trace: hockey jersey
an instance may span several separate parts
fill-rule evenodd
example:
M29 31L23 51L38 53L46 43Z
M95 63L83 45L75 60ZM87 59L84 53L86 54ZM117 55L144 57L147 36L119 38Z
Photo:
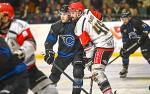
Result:
M25 58L24 63L25 63L30 67L34 65L35 63L35 58L34 53L36 49L36 43L34 39L30 30L30 28L28 24L29 23L25 23L27 22L20 20L16 19L12 21L10 26L9 31L6 36L6 40L8 44L11 49L12 53L19 49L22 49L25 54Z
M83 14L77 22L76 25L75 29L75 33L78 37L79 36L81 43L84 47L86 45L90 42L94 42L93 43L95 47L108 48L113 48L114 46L114 42L112 33L107 30L102 26L101 25L100 19L99 21L88 9L85 9Z
M57 22L53 24L52 25L49 33L45 42L45 50L52 50L54 45L57 41L59 38L58 45L59 43L58 48L58 52L57 52L59 56L64 57L71 57L77 54L81 54L83 53L83 49L78 37L74 34L74 30L75 24L73 22L69 22L63 23L60 21Z
M123 24L121 27L122 40L125 45L127 41L128 42L136 42L139 37L142 37L143 34L146 33L148 34L150 31L150 26L143 22L137 18L131 18L128 24L127 25Z
M21 63L21 60L20 60L15 56L11 53L11 51L9 47L5 41L4 38L0 37L0 78L6 74L7 73L11 71L14 67L20 63Z

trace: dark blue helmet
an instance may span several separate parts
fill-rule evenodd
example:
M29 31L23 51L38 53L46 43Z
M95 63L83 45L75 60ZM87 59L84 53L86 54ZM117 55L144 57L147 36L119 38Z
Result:
M131 14L129 10L124 9L121 14L121 15L120 19L121 18L131 17Z
M60 10L59 12L61 13L61 12L65 13L69 11L68 5L63 5Z

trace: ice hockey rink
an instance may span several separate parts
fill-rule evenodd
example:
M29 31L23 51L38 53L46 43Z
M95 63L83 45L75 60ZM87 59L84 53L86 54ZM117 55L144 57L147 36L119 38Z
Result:
M110 65L106 67L106 74L109 80L112 87L113 91L117 90L117 94L150 94L149 85L150 87L150 66L143 57L131 57L130 60L129 72L127 78L119 78L119 73L122 67L121 64L121 58L119 58L111 64ZM60 94L71 94L72 90L72 83L68 78L63 75L62 76L57 86L59 93ZM42 59L38 59L36 65L37 63L38 68L44 72L47 76L49 76L51 68L51 65L46 64ZM84 79L84 83L83 88L87 91L89 92L90 84L90 79ZM92 94L102 94L96 83L94 83L93 86L93 90ZM64 71L72 77L72 65L71 65ZM88 75L89 73L88 69L86 67L85 71L85 75ZM30 90L28 94L33 94ZM85 94L83 91L81 94ZM111 61L113 58L110 59L110 60Z
M113 91L117 90L117 94L150 94L149 85L150 87L150 66L142 56L136 55L139 57L131 57L130 60L129 72L127 78L123 79L119 78L119 73L122 68L122 60L123 59L119 58L111 64L110 65L106 67L106 72L105 72L109 80L112 87ZM43 25L39 24L41 25L32 25L32 31L39 31L37 32L32 32L35 37L36 37L35 39L37 43L37 54L39 54L42 52L44 52L44 42L49 30L50 25ZM62 76L60 80L57 85L57 86L59 93L60 94L71 94L72 90L72 83L68 78L63 75ZM48 77L52 66L45 63L41 58L37 58L37 62L36 63L39 69L43 71ZM84 84L83 88L88 92L89 92L90 84L90 79L86 79L85 81L84 79ZM102 94L96 83L94 83L93 86L93 90L92 94ZM65 71L66 73L72 77L72 65L70 65ZM113 22L107 25L108 26L113 26L117 24L119 27L120 23L113 23ZM122 41L118 39L117 44L118 49L121 45ZM86 75L90 73L87 68L86 70L85 68L85 75ZM30 90L28 94L33 94ZM58 48L56 47L52 47L55 49L54 51ZM109 60L111 61L116 55ZM85 94L83 91L81 94ZM42 33L42 37L41 35ZM37 28L38 27L40 28Z

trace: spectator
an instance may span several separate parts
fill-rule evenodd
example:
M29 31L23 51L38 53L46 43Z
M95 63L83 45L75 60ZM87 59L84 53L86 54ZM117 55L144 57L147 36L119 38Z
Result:
M58 20L58 12L57 12L63 4L68 4L72 2L80 1L84 3L87 8L91 8L90 4L95 6L93 6L93 7L103 13L103 15L107 16L107 19L104 19L104 21L115 21L113 20L117 21L119 20L118 16L120 16L120 11L122 11L124 9L130 9L132 13L133 16L140 16L142 20L143 19L148 19L150 14L150 0L107 0L107 2L104 0L4 0L0 0L0 2L7 2L13 4L16 10L16 16L17 18L25 20L30 23L34 23L32 21L33 16L37 15L35 13L36 7L39 7L41 10L40 16L44 17L42 23L46 23L50 21L46 21L46 19L49 20L43 16L45 16L51 15L50 16L49 18L51 18L50 22L54 22ZM50 10L50 14L47 13L47 8L48 6ZM107 15L109 14L110 11L111 13L111 15ZM88 1L89 1L91 2L89 3Z
M33 17L32 24L38 24L42 23L42 20L40 7L37 6L35 12L35 13Z
M141 1L140 1L137 3L138 15L142 17L141 18L145 19L147 15L147 12L146 7L143 6L143 2Z
M45 13L43 13L42 18L42 23L49 23L52 18L51 11L50 13L50 8L48 6L45 11Z
M114 6L112 8L112 12L114 16L115 20L119 20L120 18L121 11L122 11L119 5L120 4L114 3Z
M106 13L104 16L105 17L104 20L107 21L113 21L114 19L113 20L112 9L111 8L107 8Z
M45 0L39 0L39 6L41 10L41 13L45 13L45 12L47 5L47 1Z

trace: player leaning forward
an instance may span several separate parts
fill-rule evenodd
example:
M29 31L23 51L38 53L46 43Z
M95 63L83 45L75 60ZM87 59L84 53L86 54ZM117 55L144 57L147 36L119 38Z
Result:
M0 29L0 94L27 94L29 85L28 82L27 70L27 66L23 63L22 64L22 59L18 58L16 54L12 54L11 51L4 38L4 36L3 31L2 33ZM1 14L1 6L0 9L0 24L2 24L1 20L2 16L4 16L2 12Z
M38 70L35 64L35 57L34 53L36 49L36 43L34 39L30 30L30 29L29 25L25 22L17 19L14 19L14 15L15 16L13 7L8 3L0 3L0 5L2 9L2 13L4 14L3 19L2 17L3 24L1 24L1 32L6 35L6 40L8 44L11 49L12 52L18 55L18 57L24 59L24 63L28 66L29 79L30 89L36 94L49 94L49 91L56 91L56 89L55 88L51 88L49 87L50 81L40 70ZM53 93L56 94L58 93Z
M88 59L89 58L93 58L93 62L94 64L92 70L92 72L93 74L98 73L94 80L98 85L100 89L103 93L104 94L113 94L112 91L112 89L108 80L104 72L107 65L108 61L112 54L114 50L114 43L112 34L107 30L100 26L101 14L98 12L94 10L89 11L89 10L84 8L84 7L81 2L77 2L69 5L70 12L71 14L72 20L77 21L75 30L75 34L79 37L82 45L85 49L84 49L86 53ZM91 50L91 54L95 55L94 56L90 56L89 53L89 49ZM91 45L92 44L94 45Z

